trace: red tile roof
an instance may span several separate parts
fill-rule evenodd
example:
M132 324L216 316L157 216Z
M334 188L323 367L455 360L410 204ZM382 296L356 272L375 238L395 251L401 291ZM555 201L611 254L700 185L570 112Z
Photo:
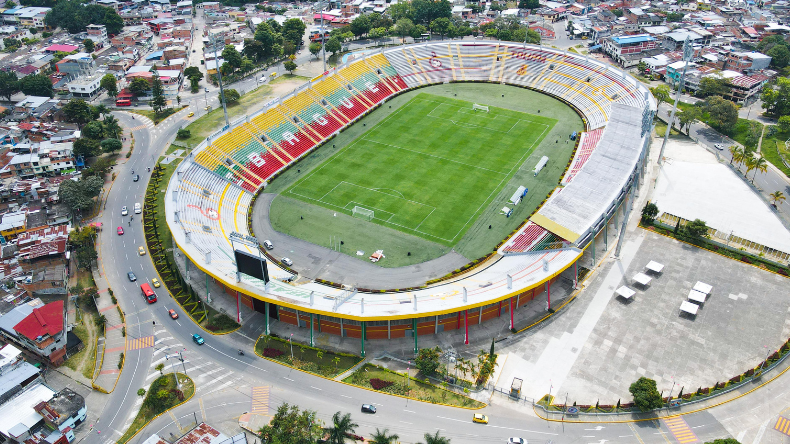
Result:
M13 327L15 331L33 341L35 341L37 337L46 335L55 336L63 330L64 302L61 300L49 303L40 308L33 309L33 312Z
M741 76L735 77L729 80L732 85L749 89L757 84L765 81L770 78L762 74L756 74L751 76Z

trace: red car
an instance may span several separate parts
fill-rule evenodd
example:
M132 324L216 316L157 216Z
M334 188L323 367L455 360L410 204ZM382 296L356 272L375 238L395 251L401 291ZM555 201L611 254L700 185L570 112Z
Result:
M178 318L178 314L172 309L171 308L168 312L170 316L172 319L176 319Z
M119 226L117 229L117 234L119 235L123 235L124 233L124 232L123 228Z

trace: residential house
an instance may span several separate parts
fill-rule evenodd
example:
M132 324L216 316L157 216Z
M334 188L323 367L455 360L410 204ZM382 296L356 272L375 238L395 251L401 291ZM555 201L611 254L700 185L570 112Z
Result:
M751 52L742 52L732 51L727 54L725 62L725 69L736 71L747 75L768 68L770 64L771 57L755 51Z
M43 417L45 423L49 428L54 429L64 434L73 436L73 429L85 421L87 413L84 397L75 392L69 388L64 388L47 401L42 401L34 407L34 410ZM72 437L69 441L73 441Z
M0 235L6 240L8 240L16 238L18 234L24 232L25 228L25 212L9 212L0 216Z
M68 90L74 98L81 98L87 100L91 100L94 98L100 93L101 89L100 83L102 78L105 73L98 73L93 75L83 76L78 78L68 83Z
M63 300L56 300L40 307L34 308L31 313L12 328L16 333L17 343L32 352L48 360L52 365L59 366L64 362L66 357L67 335L66 325L67 319L65 313ZM65 278L65 274L60 278Z
M79 46L72 45L66 44L53 44L43 50L47 53L53 54L57 52L61 52L70 53L79 49Z
M96 70L96 63L90 54L82 52L64 57L61 61L56 64L56 68L58 72L68 75L71 79L75 79L81 76L93 74Z
M105 25L90 24L86 27L87 29L87 37L92 40L96 43L100 43L102 44L108 41L108 36Z
M637 34L639 35L621 36L613 36L603 40L603 51L624 68L637 65L642 58L656 54L661 52L658 42L655 38L646 34Z

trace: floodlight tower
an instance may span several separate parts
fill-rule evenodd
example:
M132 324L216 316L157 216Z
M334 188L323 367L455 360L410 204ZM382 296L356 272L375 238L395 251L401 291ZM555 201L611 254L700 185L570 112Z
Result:
M663 158L664 152L673 124L681 92L683 89L685 82L685 77L688 66L693 56L693 48L687 35L683 45L683 61L685 62L680 81L676 83L677 88L673 107L668 122L663 142L660 150L658 162L660 166L663 162Z

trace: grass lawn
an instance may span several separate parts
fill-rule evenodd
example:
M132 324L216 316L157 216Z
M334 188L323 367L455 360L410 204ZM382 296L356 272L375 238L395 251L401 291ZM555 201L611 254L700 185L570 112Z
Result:
M88 288L96 286L94 279L91 272L83 269L78 269L77 274L77 285L82 288Z
M388 385L378 390L382 392L406 396L428 402L446 404L465 407L476 408L484 407L485 404L462 395L431 384L428 384L395 372L370 364L365 364L342 381L350 384L373 389L371 381L376 379L387 382L382 383L375 381L381 385Z
M91 314L87 313L83 313L83 321L75 325L72 331L84 343L84 348L79 352L71 356L65 361L64 365L72 370L77 371L90 380L92 379L95 365L96 344L95 339L91 339L89 334L87 325L94 322Z
M307 77L294 74L280 74L268 83L271 84L276 84L288 81L302 81L307 82L311 78Z
M156 379L155 379L147 391L146 395L140 410L129 428L117 441L120 444L128 442L137 432L143 428L156 416L180 404L191 397L195 391L195 385L191 378L181 373L177 374L182 386L181 390L182 395L178 397L176 381L173 374L169 373ZM163 390L168 393L165 399L159 399L157 395Z
M190 130L191 134L189 138L182 140L178 142L191 147L196 146L208 136L226 124L222 107L220 105L205 115L195 120L184 129ZM263 85L254 90L244 94L238 101L227 106L228 116L231 121L242 115L251 114L261 108L265 103L264 97L270 93L273 88Z
M264 192L281 193L272 203L272 222L275 229L320 245L327 245L330 236L344 241L341 251L355 258L358 250L369 254L380 248L391 255L378 265L390 267L422 262L442 255L452 248L471 260L489 253L502 238L525 220L556 186L573 150L573 143L565 143L571 132L581 130L581 119L564 104L542 94L510 86L479 84L452 84L428 87L396 97L335 138L275 180ZM511 218L500 217L499 211L520 184L530 190ZM351 219L354 207L373 210L373 220ZM544 154L551 160L537 178L531 170ZM472 112L472 103L488 104L490 112Z
M782 161L782 157L786 162L790 163L790 153L785 144L787 138L783 138L764 138L761 147L761 153L766 159L783 172L786 176L790 177L790 169Z
M658 137L664 137L667 126L667 124L659 120L656 120L655 127L656 132ZM681 134L678 130L673 127L670 136L676 136Z
M318 374L327 377L332 378L346 371L359 363L363 358L353 355L336 353L316 348L294 341L293 346L283 339L262 335L255 344L255 354L283 363L301 370ZM293 360L290 354L293 349Z

